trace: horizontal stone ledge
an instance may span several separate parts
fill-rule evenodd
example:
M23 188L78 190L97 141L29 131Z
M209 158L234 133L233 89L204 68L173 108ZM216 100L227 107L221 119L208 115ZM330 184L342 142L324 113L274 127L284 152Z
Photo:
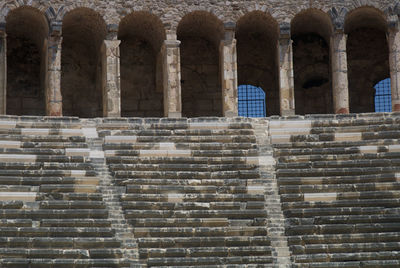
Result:
M37 193L35 192L0 192L0 201L17 201L34 202L36 199Z
M311 129L312 125L312 121L310 120L271 120L269 123L270 130L271 129L280 129L284 128L297 129Z
M0 121L0 129L11 129L16 127L16 121Z
M273 156L254 156L249 157L246 157L246 164L264 166L272 166L275 164L275 160Z
M82 136L83 134L82 130L80 129L58 129L40 128L22 128L21 130L21 134L24 135L52 135L57 134L63 136Z
M59 130L60 134L60 135L65 136L81 136L83 135L83 131L80 129L61 129Z
M308 193L304 194L304 201L312 202L325 201L336 201L337 199L337 193Z
M159 143L159 149L162 150L175 150L176 148L175 144L174 143L166 142L161 142L163 143Z
M74 177L86 177L87 173L85 170L71 170L70 173L71 176Z
M14 154L13 154L0 154L0 162L9 162L7 163L14 162L36 162L37 156L35 155Z
M82 128L82 132L85 137L88 138L98 138L98 133L96 128Z
M270 129L270 134L271 136L278 135L305 135L310 134L311 130L311 128L278 128L276 129Z
M228 129L229 127L229 123L223 122L192 122L190 123L189 124L189 128L192 129L205 129L209 130L220 129Z
M139 156L142 157L158 157L162 156L169 157L190 157L192 156L192 152L189 150L140 150L139 152Z
M255 186L247 186L247 193L252 194L264 194L265 192L265 186L253 185Z
M388 148L389 152L400 152L400 145L389 145Z
M105 157L105 155L104 151L96 150L92 151L90 151L89 157L91 158L95 158L100 159Z
M360 146L359 148L361 153L377 153L378 151L378 146Z
M353 132L351 133L335 133L334 136L334 140L337 141L360 141L362 140L362 136L361 132Z
M15 141L4 140L0 141L0 148L21 148L21 144L23 144L19 141Z
M287 143L291 141L291 135L272 135L271 138L271 142L272 144L283 143Z
M136 143L137 141L137 136L106 136L105 138L105 142L108 143Z
M65 151L65 155L68 156L89 156L90 154L90 149L86 148L66 148Z

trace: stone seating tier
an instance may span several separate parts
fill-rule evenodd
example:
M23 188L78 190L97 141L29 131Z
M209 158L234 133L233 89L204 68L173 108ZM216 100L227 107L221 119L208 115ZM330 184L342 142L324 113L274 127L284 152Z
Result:
M399 130L400 114L365 114L359 115L327 116L323 117L317 116L282 118L270 123L270 133L276 159L276 173L283 212L286 218L286 226L285 230L295 267L396 267L400 265L399 251L400 233L399 215L400 210L399 195ZM300 128L295 132L290 131L295 127Z
M383 114L317 115L262 119L226 118L161 119L155 118L114 118L94 119L0 116L0 233L0 267L327 267L400 267L400 150L399 141L400 113Z

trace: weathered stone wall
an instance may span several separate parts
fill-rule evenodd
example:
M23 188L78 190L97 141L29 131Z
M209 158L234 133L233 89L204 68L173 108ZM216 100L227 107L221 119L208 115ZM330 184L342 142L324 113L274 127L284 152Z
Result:
M388 44L387 43L385 33L381 31L369 28L362 28L349 34L347 47L349 74L350 111L355 113L368 112L375 112L374 100L375 90L374 88L375 84L382 80L390 77Z
M120 47L121 51L121 115L124 116L149 117L147 116L159 117L163 117L163 98L162 91L157 91L156 84L156 56L154 51L150 44L142 40L135 39L133 40L125 40L122 42Z
M382 0L361 0L343 1L339 0L289 1L268 0L260 1L212 1L206 0L188 1L178 0L148 1L117 1L95 0L87 1L57 0L51 1L21 0L0 2L0 26L6 27L13 12L28 9L36 11L36 15L26 17L26 21L38 21L40 16L47 21L29 36L37 45L40 52L39 85L42 96L46 96L44 105L27 101L33 113L44 113L43 106L49 115L75 115L83 117L106 116L117 116L121 115L132 116L216 116L237 114L235 101L237 83L261 86L267 93L267 114L318 113L371 111L373 90L371 84L389 76L394 78L399 77L396 62L388 59L389 55L397 55L397 46L391 41L389 50L386 35L394 36L399 30L400 1ZM361 37L352 37L353 30L362 28L380 31L375 40L370 63L362 64L352 53L370 53L369 49L358 50ZM121 67L119 63L119 32L121 28L128 35L149 44L153 51L131 47L131 54L127 52L126 44L121 44L122 52ZM295 41L294 66L294 80L293 73L292 40L303 34L316 34L324 38L325 43L320 46ZM59 38L64 40L56 57L63 56L59 67L52 58L55 49L42 47L47 41ZM400 98L400 85L393 83L392 91L395 104ZM367 86L361 78L369 75L366 66L371 69L373 64L374 69ZM18 98L14 102L24 102L15 89L6 94ZM349 34L349 65L346 58L346 42ZM105 41L112 41L112 48L101 49ZM349 69L350 91L347 80L347 64ZM8 54L12 60L13 47L12 43ZM6 93L6 86L2 85L1 93ZM52 65L47 68L46 57ZM381 51L381 55L375 55L373 51ZM229 50L220 48L229 44ZM38 96L35 90L31 89L33 95ZM6 55L0 55L3 63ZM4 72L0 80L5 81ZM166 65L173 70L165 70ZM122 74L122 87L119 81ZM229 31L237 33L234 37ZM51 110L54 105L58 111ZM228 54L221 55L221 50Z
M29 7L25 7L11 12L7 18L6 30L7 34L7 57L8 61L7 76L7 113L18 115L45 115L45 104L44 89L45 73L45 60L46 51L42 49L46 45L46 38L48 31L44 15L34 9ZM32 31L33 26L37 31Z
M7 46L8 50L7 54L9 63L7 77L8 75L7 94L7 114L22 115L44 115L45 111L45 102L43 85L41 85L40 76L41 54L37 47L29 40L24 38L20 38L9 35Z
M290 22L296 14L303 10L314 8L327 12L333 7L340 9L344 7L351 11L361 6L372 6L384 11L391 6L395 6L398 1L388 0L351 0L347 1L337 0L289 0L285 1L277 0L254 0L220 1L200 0L186 1L188 0L134 1L100 0L53 0L49 1L31 0L23 0L19 1L2 1L2 10L1 14L5 16L9 10L25 4L36 7L43 11L51 8L48 13L48 17L60 19L68 12L78 7L88 7L100 13L107 24L119 24L120 20L133 11L148 11L160 17L167 29L176 29L182 17L191 12L197 10L205 10L214 14L224 22L232 21L234 22L249 11L258 10L270 13L278 22Z
M222 116L222 102L219 75L219 58L218 49L210 41L200 38L188 38L182 40L181 48L182 92L182 115L187 117L210 116Z
M319 114L332 113L332 97L329 54L329 47L325 40L318 35L312 34L305 34L293 37L293 51L295 91L296 109L296 114L302 115L307 114Z
M261 87L266 94L266 111L268 116L280 114L279 107L279 93L277 55L277 50L276 46L277 38L277 25L272 21L271 17L267 17L263 12L252 12L242 18L238 23L236 33L238 57L238 85L251 85Z
M101 75L101 63L100 50L102 42L105 37L105 26L100 16L90 9L81 8L73 11L66 16L63 26L62 61L62 68L61 87L63 99L63 111L64 115L86 117L98 117L103 115L102 106Z

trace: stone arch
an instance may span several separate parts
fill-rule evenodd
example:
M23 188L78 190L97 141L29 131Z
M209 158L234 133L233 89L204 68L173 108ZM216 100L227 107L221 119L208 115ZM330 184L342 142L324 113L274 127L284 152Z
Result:
M206 11L195 11L183 17L178 26L177 31L178 40L181 40L181 67L182 73L181 77L182 95L182 112L183 116L191 117L204 116L222 116L222 96L221 83L219 77L219 50L220 42L223 37L223 24L217 17Z
M164 28L162 23L158 17L148 12L140 11L133 12L122 19L119 25L118 38L121 42L120 48L121 58L121 116L159 117L163 117L163 88L162 65L161 49L166 36Z
M29 6L20 6L8 12L6 19L7 47L7 96L6 113L17 115L45 115L45 87L46 75L47 37L49 32L48 23L43 13L39 10Z
M333 29L332 21L327 13L317 9L308 9L296 15L291 22L291 32L293 43L294 78L295 92L295 110L296 114L324 114L333 112L332 86L330 62L330 39Z
M102 116L103 112L102 106L101 69L101 46L105 38L107 31L105 22L97 12L87 8L78 8L68 12L64 17L62 29L63 36L62 71L61 89L63 98L63 115L86 117L95 117Z
M374 85L379 81L390 76L389 57L389 50L386 37L387 29L387 21L383 12L375 8L368 6L364 6L351 11L346 15L344 28L345 32L348 36L347 43L348 71L349 83L349 94L350 112L358 113L363 112L374 112L374 96L375 92Z
M237 22L236 32L237 46L238 82L239 85L251 84L261 88L265 91L266 97L266 109L267 115L279 115L280 111L279 102L279 66L277 53L278 31L278 23L267 13L260 11L252 11L241 17Z

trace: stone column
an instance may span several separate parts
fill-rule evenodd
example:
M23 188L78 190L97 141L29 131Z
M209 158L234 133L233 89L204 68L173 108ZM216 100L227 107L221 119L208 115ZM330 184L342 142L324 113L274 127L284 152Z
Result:
M7 83L7 43L6 36L5 25L1 25L0 28L0 115L5 115L6 113L7 89L6 91Z
M278 47L279 67L279 84L280 88L279 92L280 96L280 112L282 116L293 115L295 114L294 80L293 61L293 56L292 41L290 35L290 24L285 23L280 26L280 34Z
M237 69L237 62L236 39L234 38L235 30L235 23L225 23L225 33L224 40L221 41L220 46L220 76L221 76L223 115L225 117L233 117L238 116L238 92Z
M49 116L62 116L62 105L61 82L61 60L62 46L61 27L59 32L53 29L47 41L47 62L46 87L45 91L46 97L46 114Z
M102 82L103 104L103 117L121 117L121 103L120 96L121 92L120 87L120 50L119 46L121 41L119 40L104 40L101 51L102 55Z
M333 97L334 113L339 114L348 114L350 109L349 108L349 93L348 78L347 55L346 47L347 43L347 36L342 29L336 29L331 37L331 52L332 74L332 85Z
M164 101L164 116L171 118L180 118L182 115L181 87L181 81L180 48L179 49L180 41L176 40L165 40L162 48L161 53L163 60L163 85L164 95L163 93Z
M400 36L399 27L391 27L388 34L389 54L390 73L391 83L392 105L392 112L396 112L400 111Z

